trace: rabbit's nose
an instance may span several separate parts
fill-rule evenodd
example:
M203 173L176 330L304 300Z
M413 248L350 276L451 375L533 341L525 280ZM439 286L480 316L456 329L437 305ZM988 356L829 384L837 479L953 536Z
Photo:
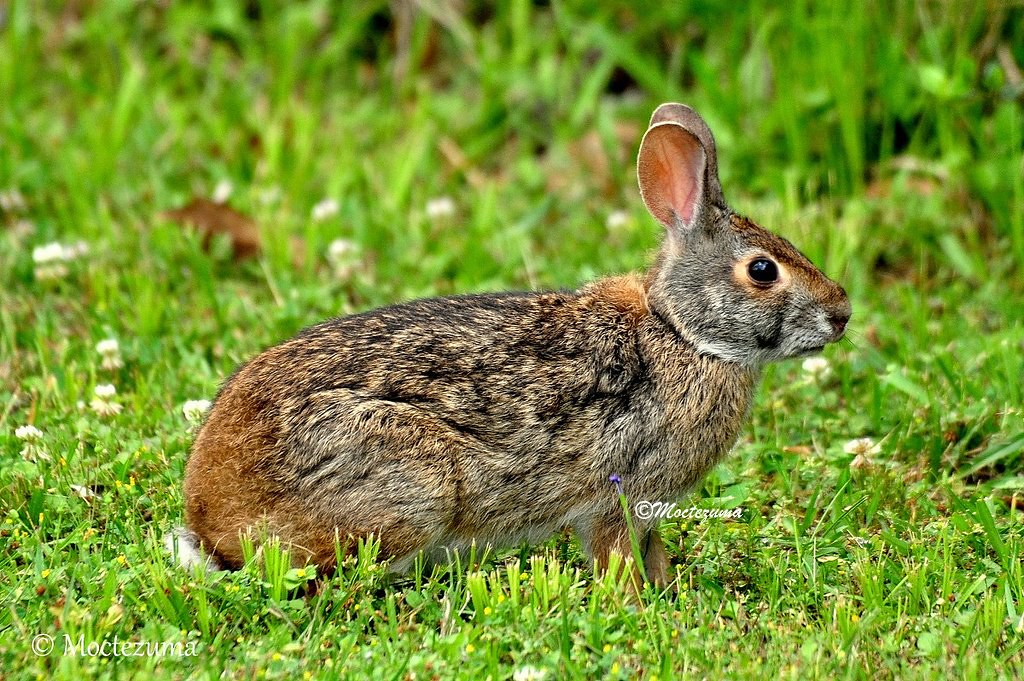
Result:
M830 314L828 318L831 325L837 338L842 335L850 318L851 314L848 312L844 311L842 312Z

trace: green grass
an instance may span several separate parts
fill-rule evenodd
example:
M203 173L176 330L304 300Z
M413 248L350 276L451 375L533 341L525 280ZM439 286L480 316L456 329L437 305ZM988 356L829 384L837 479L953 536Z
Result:
M57 12L40 3L0 1L0 193L17 188L26 204L0 209L0 664L5 678L230 677L508 678L528 667L559 677L1014 678L1024 666L1024 538L1020 506L1024 484L1024 88L1024 9L1009 3L663 3L640 12L622 4L510 2L495 10L470 2L460 14L433 2L403 31L396 28L385 3L234 3L70 2ZM733 206L789 238L850 291L855 311L849 341L827 351L830 373L813 376L794 361L768 369L751 420L735 450L683 506L744 507L742 522L665 521L663 531L678 574L675 587L632 608L614 574L596 578L568 537L393 583L371 558L373 546L310 595L313 572L293 570L272 547L239 573L187 574L169 565L159 539L182 519L181 480L193 429L181 412L185 401L210 397L237 363L324 317L415 297L481 290L574 287L598 275L645 268L660 235L639 200L631 165L652 107L669 99L689 102L706 116L718 138L723 185ZM198 237L159 216L227 180L233 206L256 219L266 248L258 259L235 262L221 239L206 253ZM62 656L65 633L74 641L195 642L193 658ZM36 277L33 247L83 240L89 247L57 280ZM351 270L339 278L325 256L335 238L355 244ZM104 417L91 408L95 385L115 384L121 413ZM124 367L105 370L95 346L106 337L119 340ZM455 215L431 219L424 207L440 195L454 199ZM29 423L44 433L27 457L15 430ZM845 444L863 436L878 444L865 466ZM338 200L338 214L317 223L309 212L325 196ZM37 657L30 647L37 633L56 636L58 651Z

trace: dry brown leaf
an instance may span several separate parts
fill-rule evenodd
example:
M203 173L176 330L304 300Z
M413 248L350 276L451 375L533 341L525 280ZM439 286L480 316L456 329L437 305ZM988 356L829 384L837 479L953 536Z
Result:
M235 258L240 259L254 257L259 254L261 246L259 233L255 223L252 219L226 205L203 198L195 198L181 208L165 211L162 217L199 230L203 237L203 246L208 249L212 237L216 234L228 234Z

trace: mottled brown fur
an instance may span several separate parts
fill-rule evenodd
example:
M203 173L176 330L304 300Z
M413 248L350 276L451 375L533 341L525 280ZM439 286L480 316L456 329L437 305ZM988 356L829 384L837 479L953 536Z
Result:
M716 176L706 175L701 186L667 193L703 202L680 207L659 202L655 216L691 215L698 227L668 220L669 236L651 273L601 279L573 292L487 294L415 301L321 323L253 358L225 382L192 448L185 480L186 522L206 551L231 568L242 561L240 534L273 534L295 549L295 560L334 568L335 546L374 534L397 569L406 568L421 550L430 558L477 543L501 545L538 541L567 526L573 527L586 551L605 567L611 552L630 555L626 523L609 476L617 473L630 500L672 501L695 486L732 446L747 415L762 363L717 355L716 347L744 347L746 335L729 336L729 321L706 320L679 303L703 299L746 305L760 311L751 320L767 325L795 292L780 292L771 304L759 303L728 281L730 268L746 247L763 249L795 272L800 296L841 297L839 309L805 309L807 328L778 330L823 343L835 339L820 315L849 316L845 296L788 243L724 209ZM669 562L652 520L636 518L649 577L660 585L668 580ZM662 121L656 135L694 134L701 142L665 146L710 155L710 162L688 159L688 168L716 168L711 133ZM662 154L652 183L663 182L674 159ZM661 199L656 183L643 196L649 205ZM751 352L772 353L761 337ZM691 274L678 263L701 259ZM680 108L664 114L693 122Z

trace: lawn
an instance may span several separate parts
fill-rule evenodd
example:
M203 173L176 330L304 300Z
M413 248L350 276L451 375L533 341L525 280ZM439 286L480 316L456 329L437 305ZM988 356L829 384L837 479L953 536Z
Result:
M0 678L647 678L1021 678L1024 661L1024 8L1018 2L705 2L635 3L423 2L186 2L0 2ZM183 521L181 478L201 405L240 362L321 319L419 297L478 291L572 288L603 275L647 268L662 234L639 199L633 161L650 112L660 101L686 101L702 113L717 136L722 187L734 208L788 238L849 292L855 310L847 339L814 361L769 366L737 447L680 506L741 510L739 519L672 519L661 524L676 575L669 590L647 590L637 608L613 573L596 577L569 535L395 580L374 560L372 544L328 580L294 567L271 545L239 572L189 573L170 564L161 537Z

